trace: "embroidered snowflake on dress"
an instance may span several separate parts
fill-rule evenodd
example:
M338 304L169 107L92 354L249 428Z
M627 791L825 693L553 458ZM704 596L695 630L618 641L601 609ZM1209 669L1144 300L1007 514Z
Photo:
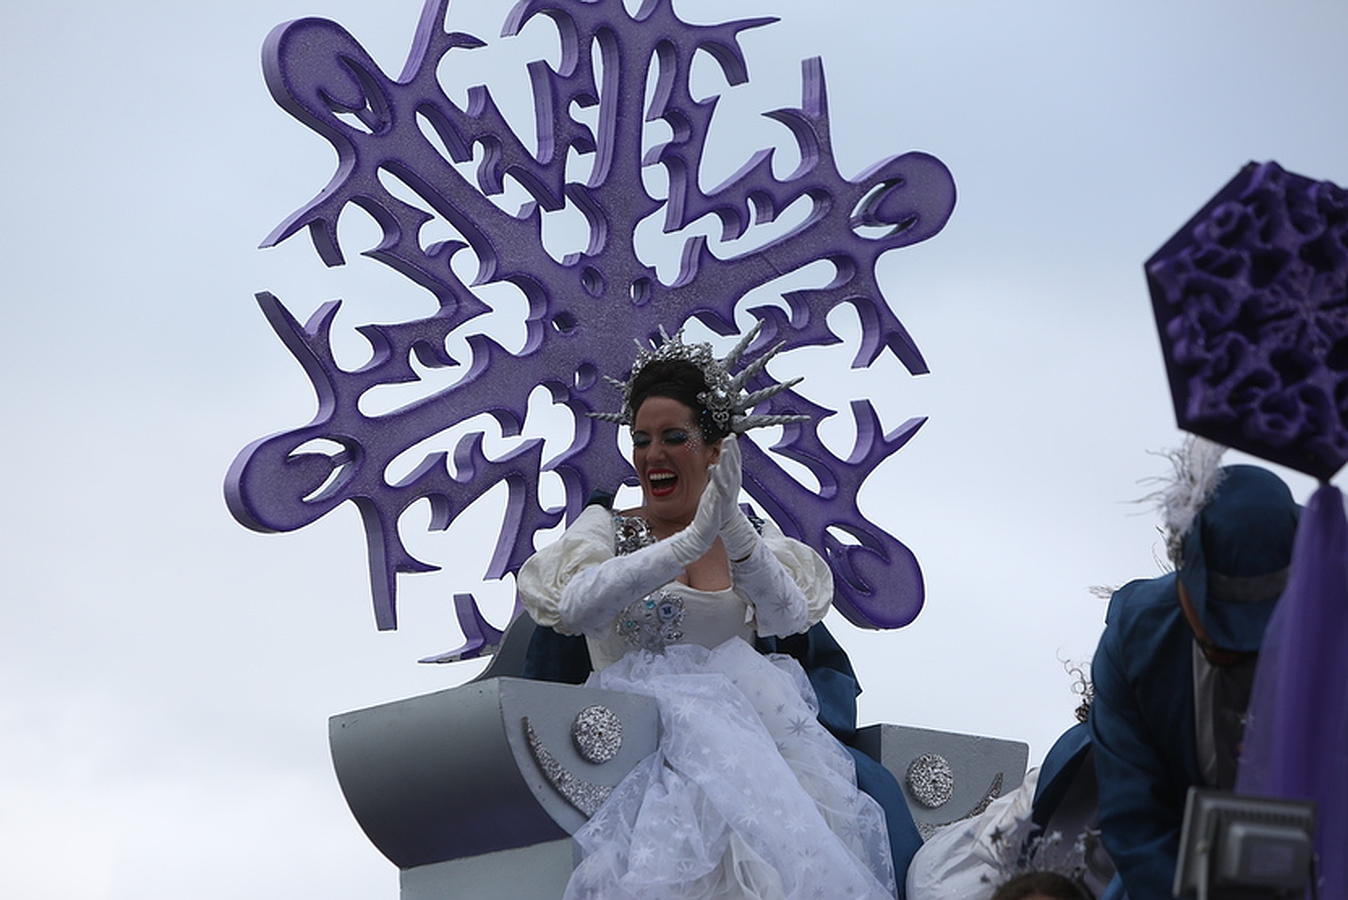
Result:
M629 645L661 654L667 645L681 640L683 636L682 626L686 610L682 599L669 592L657 591L626 606L614 622L615 632L626 640ZM624 516L614 513L615 555L626 555L654 543L656 539L645 518Z
M653 652L662 653L667 645L681 640L683 636L682 625L686 610L682 599L668 592L661 591L649 595L627 606L619 615L614 624L615 631L632 646Z

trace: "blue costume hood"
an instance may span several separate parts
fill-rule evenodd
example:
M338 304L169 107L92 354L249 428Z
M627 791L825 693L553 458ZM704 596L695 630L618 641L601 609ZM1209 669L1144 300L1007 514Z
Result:
M1224 466L1219 484L1183 539L1178 576L1212 641L1223 649L1240 652L1258 651L1266 625L1284 588L1300 511L1286 484L1269 470L1249 465Z

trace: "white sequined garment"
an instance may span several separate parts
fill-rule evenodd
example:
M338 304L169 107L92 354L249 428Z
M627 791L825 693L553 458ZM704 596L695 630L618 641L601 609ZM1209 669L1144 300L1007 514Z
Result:
M672 582L648 597L634 598L601 631L585 634L596 669L588 685L656 697L661 713L661 745L622 781L595 815L574 836L583 856L567 887L566 898L764 898L891 898L896 893L885 820L879 805L856 788L853 759L817 720L817 700L798 662L787 656L758 654L750 644L757 620L754 602L774 603L778 598L742 597L733 588L709 593ZM648 540L632 522L595 507L586 511L558 542L535 555L519 572L519 592L534 620L572 634L561 614L560 594L572 574L616 556L615 543ZM802 621L815 622L825 613L833 589L827 567L813 551L769 528L763 543L803 595Z

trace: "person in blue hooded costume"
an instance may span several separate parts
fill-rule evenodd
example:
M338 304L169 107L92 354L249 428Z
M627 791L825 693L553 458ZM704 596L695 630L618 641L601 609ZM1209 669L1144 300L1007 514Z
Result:
M1182 468L1167 501L1168 548L1176 570L1161 577L1130 582L1113 595L1092 669L1095 698L1089 719L1099 790L1099 822L1104 844L1118 869L1123 889L1131 900L1170 898L1186 796L1190 786L1232 788L1255 663L1265 629L1286 582L1299 511L1286 484L1266 469L1245 464L1217 468L1214 459L1208 474ZM1105 896L1121 896L1117 883Z

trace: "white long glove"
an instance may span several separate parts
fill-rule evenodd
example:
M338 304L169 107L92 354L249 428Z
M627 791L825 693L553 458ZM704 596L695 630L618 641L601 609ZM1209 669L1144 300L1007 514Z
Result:
M709 478L692 522L678 533L627 555L617 556L577 572L561 591L559 612L561 619L571 630L593 633L601 632L623 608L674 580L692 563L705 554L715 541L725 516L725 505L734 503L733 495L728 499L717 486L714 478Z
M804 632L809 626L808 603L799 586L764 543L758 532L739 508L737 500L741 484L741 453L734 435L724 438L720 458L712 479L721 495L730 499L724 504L720 535L731 562L732 578L740 594L754 605L758 633L762 636L786 636Z
M719 493L728 500L722 508L723 516L720 526L720 535L731 562L747 560L762 542L758 532L739 508L738 499L742 482L742 464L741 453L736 437L732 434L723 439L720 458L712 473L712 480L717 486Z

